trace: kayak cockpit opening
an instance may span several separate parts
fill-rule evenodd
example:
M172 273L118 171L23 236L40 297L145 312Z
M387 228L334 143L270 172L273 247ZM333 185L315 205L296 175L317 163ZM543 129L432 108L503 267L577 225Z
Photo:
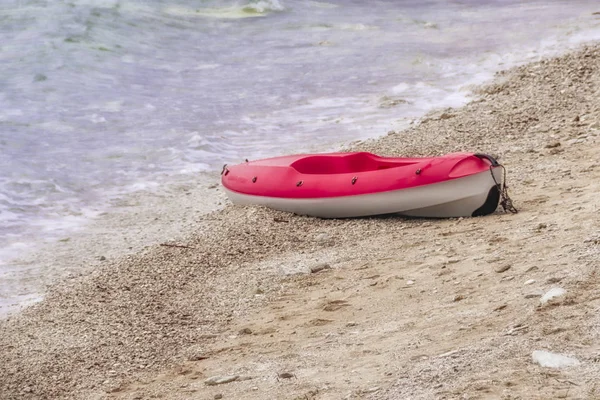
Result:
M374 171L395 168L411 165L417 162L410 159L390 158L380 157L367 152L361 152L343 155L331 154L306 156L295 161L290 166L302 174L339 174Z

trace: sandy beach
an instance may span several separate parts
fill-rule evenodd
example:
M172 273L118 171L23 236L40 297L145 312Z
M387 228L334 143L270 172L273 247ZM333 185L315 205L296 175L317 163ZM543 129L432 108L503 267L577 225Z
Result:
M434 155L457 151L486 152L497 156L506 167L510 194L520 212L515 214L501 212L481 218L430 220L395 217L342 220L321 220L257 208L232 206L188 220L185 231L170 229L164 239L132 255L108 258L81 276L74 275L51 288L43 301L0 322L0 398L5 399L396 399L600 399L600 218L600 162L600 45L591 45L557 58L546 59L500 73L492 83L475 89L476 99L460 109L437 110L416 121L410 129L356 145L357 149L388 155ZM572 365L558 368L541 366L531 358L535 351L547 351L568 357ZM541 299L549 290L559 288L565 291L544 304ZM325 264L329 267L313 274L310 269Z

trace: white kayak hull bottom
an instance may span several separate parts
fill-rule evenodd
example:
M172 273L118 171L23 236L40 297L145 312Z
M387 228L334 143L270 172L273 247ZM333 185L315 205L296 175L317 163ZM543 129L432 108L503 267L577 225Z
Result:
M234 204L243 205L258 205L282 211L324 218L342 218L359 217L390 214L398 214L416 217L443 218L456 217L467 217L488 214L494 212L498 205L499 193L489 170L475 174L439 183L393 191L340 197L297 199L268 197L243 194L225 189L226 193ZM495 168L493 172L497 182L501 184L501 168Z

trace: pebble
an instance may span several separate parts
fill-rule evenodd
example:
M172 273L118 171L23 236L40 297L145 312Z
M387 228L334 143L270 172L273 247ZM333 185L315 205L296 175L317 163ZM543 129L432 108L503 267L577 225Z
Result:
M533 351L532 356L533 361L543 367L560 369L561 368L580 365L580 361L578 359L560 354L550 352L541 350Z
M414 284L415 282L412 280L408 280L406 283L406 285L410 285L409 286Z
M460 350L459 349L455 349L444 353L437 356L439 358L444 358L449 356L453 356L460 352Z
M526 285L530 285L536 282L536 281L537 280L531 279L527 281L523 284Z
M329 234L325 233L320 233L315 236L315 241L320 242L325 242L329 240L330 240L331 236Z
M528 326L526 325L518 324L508 330L505 334L506 335L515 335L519 332L524 331L528 329Z
M205 384L209 386L213 386L223 384L229 383L235 381L239 379L239 375L230 375L228 376L215 376L211 377L206 380L205 379Z
M321 263L323 264L320 264L310 267L310 272L313 273L317 273L324 270L328 270L332 268L331 267L330 265L326 263Z
M541 297L540 302L543 306L552 300L559 298L565 295L566 294L566 290L560 287L556 287L551 289L547 292Z
M527 299L535 298L539 298L540 297L540 293L529 293L524 296Z
M497 267L494 269L496 273L502 273L510 269L511 267L511 265L509 264L504 264L506 265L502 265L498 267Z
M364 394L373 393L374 393L380 390L380 387L374 387L364 390L363 391Z
M220 394L215 394L214 397L215 400L218 400L223 398L223 395L219 393Z

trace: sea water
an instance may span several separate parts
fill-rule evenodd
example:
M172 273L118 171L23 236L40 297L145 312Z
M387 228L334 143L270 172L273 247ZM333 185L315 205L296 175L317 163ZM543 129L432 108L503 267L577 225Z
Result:
M469 86L489 79L494 71L552 54L585 41L600 38L600 6L596 0L529 1L353 0L312 1L284 0L3 0L0 5L0 273L18 274L20 266L15 260L40 244L56 242L110 208L122 197L139 190L160 193L173 182L195 182L199 173L216 170L225 163L295 152L331 150L353 140L375 137L403 127L432 108L458 106L469 100Z

